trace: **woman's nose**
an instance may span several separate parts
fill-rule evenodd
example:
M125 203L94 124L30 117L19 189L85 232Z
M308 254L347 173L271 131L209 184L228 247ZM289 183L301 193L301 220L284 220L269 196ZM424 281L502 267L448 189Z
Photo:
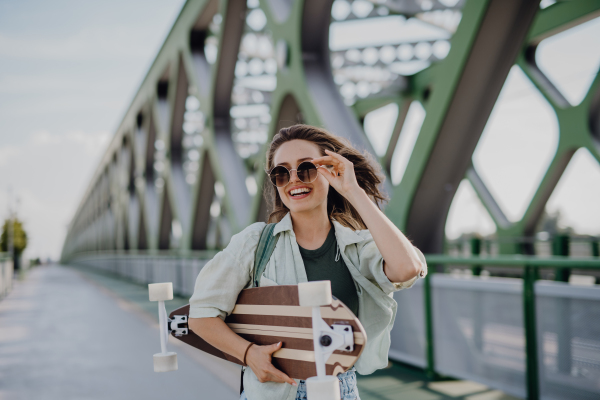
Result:
M295 169L290 172L290 182L293 182L300 181L299 176L298 178L297 170Z

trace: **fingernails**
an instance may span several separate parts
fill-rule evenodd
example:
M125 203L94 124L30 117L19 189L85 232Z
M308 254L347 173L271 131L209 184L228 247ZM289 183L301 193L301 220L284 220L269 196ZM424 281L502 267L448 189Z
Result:
M297 383L295 382L294 381L292 385L294 386L297 386Z

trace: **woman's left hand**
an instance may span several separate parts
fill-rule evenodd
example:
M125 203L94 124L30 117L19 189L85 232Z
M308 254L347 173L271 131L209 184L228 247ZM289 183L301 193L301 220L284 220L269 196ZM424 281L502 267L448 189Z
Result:
M337 192L348 199L353 194L362 190L358 184L354 171L354 164L344 157L334 152L327 150L324 151L329 155L313 159L312 162L318 167L318 171L330 184ZM332 168L327 168L327 166L332 166Z

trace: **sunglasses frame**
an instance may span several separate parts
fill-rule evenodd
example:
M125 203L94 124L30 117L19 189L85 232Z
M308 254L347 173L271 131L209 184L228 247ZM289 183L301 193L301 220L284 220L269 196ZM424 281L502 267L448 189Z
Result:
M292 171L296 171L296 174L299 180L303 183L311 183L317 180L318 178L318 174L317 172L317 177L313 180L309 182L306 182L301 179L298 175L298 169L302 164L307 163L311 164L316 168L314 169L318 170L318 168L324 168L328 169L328 167L334 167L332 166L326 166L322 165L318 166L313 163L310 161L302 161L295 169L291 169L291 170L286 167L282 165L278 165L274 167L269 171L266 171L267 174L269 178L269 181L276 187L284 187L290 182L292 174ZM277 167L281 167L287 170L289 176L288 180L285 185L279 186L276 185L273 181L271 177L271 174L274 169L279 168Z

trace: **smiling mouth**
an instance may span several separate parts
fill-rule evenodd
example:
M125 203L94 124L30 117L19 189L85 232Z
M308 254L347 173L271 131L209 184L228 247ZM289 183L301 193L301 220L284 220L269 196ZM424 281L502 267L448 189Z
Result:
M305 195L306 195L312 192L312 190L308 188L297 188L299 189L294 189L288 192L291 197L299 197Z

